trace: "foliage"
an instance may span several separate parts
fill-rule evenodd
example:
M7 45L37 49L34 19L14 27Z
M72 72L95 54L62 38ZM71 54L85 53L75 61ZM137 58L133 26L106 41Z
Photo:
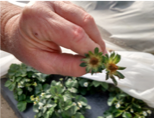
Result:
M20 111L24 111L26 109L27 103L32 103L31 99L30 101L30 96L32 95L36 95L40 93L41 91L40 89L38 92L38 85L40 85L44 84L45 81L47 76L46 74L43 74L37 71L29 66L27 66L24 64L19 65L17 64L13 64L10 67L9 71L8 69L8 76L9 80L6 81L5 86L6 88L7 86L10 91L13 91L14 95L14 97L18 102L17 106L19 110Z
M61 81L57 82L54 79L51 83L51 84L50 88L45 91L35 98L32 95L31 98L32 98L34 102L34 106L33 108L36 113L35 118L47 118L51 117L56 118L84 118L83 114L85 110L90 108L90 107L87 103L87 99L80 95L75 94L77 93L77 88L78 84L76 79L68 79L64 82L63 78L61 78Z
M102 116L97 117L99 118L146 118L146 117L151 115L152 114L152 110L154 110L154 109L147 107L147 104L145 103L141 100L135 98L127 94L115 86L114 85L102 82L95 81L79 77L77 79L79 83L80 87L78 87L79 91L81 94L85 95L88 93L92 94L98 92L105 92L109 93L109 97L107 102L108 106L110 106L108 110L104 112L104 115ZM86 90L83 88L87 87L87 89Z
M73 77L59 78L59 80L52 80L51 83L47 81L48 75L43 74L30 67L23 64L19 65L15 64L12 64L8 72L9 80L4 84L9 89L14 92L14 96L18 103L17 107L21 111L25 111L27 103L33 103L33 109L36 113L35 118L84 118L84 114L86 110L91 108L87 103L86 97L82 97L88 94L100 93L104 94L104 92L109 93L109 98L107 103L110 108L105 112L103 116L98 116L98 118L122 118L120 117L127 118L145 118L151 114L153 109L152 108L148 108L146 104L142 101L132 97L121 90L112 84L92 80L79 77Z

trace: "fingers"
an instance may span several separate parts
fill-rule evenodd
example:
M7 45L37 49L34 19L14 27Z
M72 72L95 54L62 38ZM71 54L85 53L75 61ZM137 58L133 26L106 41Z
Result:
M82 9L78 7L77 7L70 2L54 2L54 8L55 12L64 18L79 26L83 28L84 30L88 35L95 43L99 44L102 50L102 51L106 53L106 49L104 41L102 39L98 29L92 16L87 13Z
M100 46L97 43L90 39L90 38L87 34L83 28L69 21L54 13L52 13L52 18L47 18L46 20L48 24L42 24L41 28L42 27L46 26L47 27L42 29L48 32L46 32L48 37L48 39L52 41L58 45L59 45L72 50L80 54L81 55L83 55L91 50L92 51L97 47L101 50Z
M85 68L79 66L81 62L80 60L84 57L82 57L77 55L61 54L55 53L51 53L42 51L38 50L40 51L35 51L35 56L33 57L33 61L35 61L31 64L33 64L33 68L34 67L40 71L47 74L58 74L68 76L68 75L71 76L77 77L82 75L86 73L85 70ZM36 56L38 55L39 57ZM41 57L43 58L40 58Z

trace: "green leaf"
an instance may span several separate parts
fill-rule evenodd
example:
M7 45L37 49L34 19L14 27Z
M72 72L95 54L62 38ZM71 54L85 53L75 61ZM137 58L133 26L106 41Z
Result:
M116 101L117 101L116 97L110 97L107 102L109 106L113 106L111 105Z
M18 96L18 101L22 101L26 100L26 95L24 94L20 94L22 95Z
M22 112L26 109L27 103L26 101L21 101L17 103L17 106L18 110Z
M99 48L97 46L94 50L94 53L97 54L99 53Z
M22 77L17 77L16 79L16 83L17 82L21 81Z
M78 83L77 80L73 79L74 80L68 79L70 80L67 80L65 84L66 86L66 87L70 88L73 87L77 87Z
M74 118L85 118L81 113L77 112L73 117Z
M48 88L49 90L50 85L48 84L44 84L43 86L43 90L46 91Z
M120 78L118 79L124 79L125 77L123 74L118 71L117 71L113 74L118 77Z
M82 67L86 67L88 65L84 62L79 65Z
M54 108L58 105L54 104L47 112L47 114L45 118L50 118L53 112L54 112Z
M119 110L117 110L114 115L116 117L120 117L118 116L122 115L123 111Z
M124 112L122 116L124 117L122 118L132 118L132 115L128 112Z
M13 83L9 80L7 80L5 83L5 87L8 87Z
M38 94L42 92L42 84L38 84L35 88L35 94Z
M69 91L73 93L77 93L77 89L75 88L68 88Z
M16 85L16 83L12 83L9 87L8 85L8 89L11 91L13 91Z
M17 88L18 95L21 95L23 92L23 90L19 88L18 90Z
M93 81L92 84L93 85L95 86L93 87L97 87L101 85L102 83L98 81Z
M104 87L106 89L110 88L109 87L108 83L103 82L101 83L102 87Z
M133 106L140 109L141 107L141 106L135 103L133 103Z
M113 60L114 63L116 64L120 61L121 57L118 53Z

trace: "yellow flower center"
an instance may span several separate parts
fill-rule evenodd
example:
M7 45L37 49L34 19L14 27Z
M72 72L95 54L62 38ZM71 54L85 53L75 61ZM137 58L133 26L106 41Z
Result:
M97 58L93 57L90 59L90 64L93 65L97 65L99 61Z
M115 72L118 68L118 66L113 63L110 63L108 67L108 68L111 72Z

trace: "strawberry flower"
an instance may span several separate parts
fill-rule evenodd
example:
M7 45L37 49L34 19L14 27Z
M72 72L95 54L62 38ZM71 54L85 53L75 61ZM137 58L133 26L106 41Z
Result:
M126 77L123 74L118 71L119 70L123 70L126 68L124 67L117 66L117 63L120 61L121 57L119 54L115 54L115 52L112 52L109 57L108 53L107 55L106 53L105 57L101 51L100 53L98 48L95 48L94 53L90 51L89 52L88 54L85 54L85 58L80 60L83 61L80 65L82 67L86 67L86 71L87 73L91 72L91 74L95 73L100 72L105 69L107 73L106 74L106 79L107 81L110 77L112 79L115 85L117 85L117 82L114 76L116 76L120 79L124 79Z
M98 48L95 48L94 53L90 51L88 52L90 53L86 54L85 55L86 58L80 60L83 61L80 65L82 67L86 67L86 71L87 73L91 72L91 74L99 72L103 72L102 71L104 68L103 64L102 66L103 60L104 56L103 58L102 53L101 51L100 53Z
M126 68L124 67L120 67L116 65L121 59L121 56L119 54L115 54L115 52L112 52L109 57L107 53L105 56L105 64L104 62L107 73L106 74L106 79L107 81L110 77L112 79L115 85L117 85L117 82L114 76L116 76L120 79L124 79L125 77L123 74L118 71L119 70L123 70Z

